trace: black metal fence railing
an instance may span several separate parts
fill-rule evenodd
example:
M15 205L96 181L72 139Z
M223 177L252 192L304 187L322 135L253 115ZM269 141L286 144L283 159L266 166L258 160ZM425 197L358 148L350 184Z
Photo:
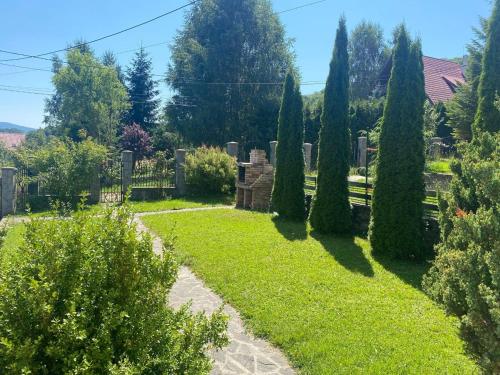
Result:
M371 206L373 190L373 185L370 183L354 181L349 181L349 198L352 204ZM436 217L439 210L437 198L437 192L429 190L430 191L426 191L426 197L423 203L426 215L432 217ZM317 176L306 176L305 185L304 187L306 194L313 195L316 193L317 181Z
M175 172L173 160L161 159L143 159L145 160L136 161L134 167L132 177L132 188L167 188L175 186Z

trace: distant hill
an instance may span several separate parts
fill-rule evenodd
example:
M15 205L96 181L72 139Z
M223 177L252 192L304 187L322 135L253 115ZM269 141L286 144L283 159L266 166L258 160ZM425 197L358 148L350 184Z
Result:
M16 132L20 132L25 134L30 132L36 130L36 129L15 124L6 122L0 122L0 132L4 132L7 130L12 130Z

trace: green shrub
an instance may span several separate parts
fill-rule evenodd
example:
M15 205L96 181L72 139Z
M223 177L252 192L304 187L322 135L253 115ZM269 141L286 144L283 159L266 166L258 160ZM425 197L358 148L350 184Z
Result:
M396 45L393 52L393 62L391 76L388 85L386 103L380 130L378 153L375 167L376 171L372 204L370 231L370 240L374 253L392 258L409 259L422 259L428 256L424 243L423 201L425 197L425 188L423 175L425 163L423 129L425 94L422 56L420 43L412 41L404 26L400 26L397 36Z
M202 147L195 150L194 153L187 155L185 164L186 180L190 192L201 195L224 194L231 192L234 188L236 175L236 163L235 159L219 148L206 147Z
M324 95L324 101L319 140L318 173L316 194L313 201L309 219L312 227L319 232L325 233L350 234L352 226L352 217L349 199L348 182L350 150L349 111L349 65L347 48L348 44L347 28L345 19L341 18L337 31L334 49Z
M66 201L88 191L92 179L95 178L99 167L107 159L107 149L103 146L96 143L89 139L77 143L70 140L62 140L53 138L47 145L35 150L30 149L22 150L18 156L19 163L25 166L29 169L30 173L36 176L42 185L45 192L62 200Z
M274 184L272 194L272 210L276 211L280 216L288 219L302 221L305 219L305 200L304 185L305 181L304 168L305 167L303 145L304 134L303 107L302 96L300 93L300 87L296 85L293 73L289 72L287 75L284 87L283 94L278 123L278 142L276 152L276 169L274 179Z
M424 288L434 299L445 306L448 312L459 317L461 321L461 332L468 344L469 350L479 358L481 364L492 373L500 374L500 189L500 133L493 136L489 134L475 135L475 140L463 148L463 159L455 161L453 165L454 177L450 187L450 192L440 198L440 214L441 242L437 247L438 255L430 271L424 280Z
M166 305L166 297L176 277L177 267L173 259L171 243L167 244L161 254L154 254L151 238L147 235L138 237L131 213L126 205L120 208L106 210L103 215L95 216L82 212L56 220L33 219L27 224L23 243L18 251L22 256L16 266L0 272L0 374L199 374L208 373L212 364L206 354L208 349L222 347L227 341L225 331L227 324L226 318L218 312L209 319L201 315L191 316L186 306L175 312Z

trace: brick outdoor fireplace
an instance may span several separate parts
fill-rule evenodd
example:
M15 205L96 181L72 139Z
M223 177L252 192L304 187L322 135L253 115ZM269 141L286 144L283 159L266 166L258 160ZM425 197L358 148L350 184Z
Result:
M241 208L262 211L268 211L269 209L274 177L274 171L273 167L267 160L265 151L261 150L252 150L250 154L250 163L238 163L238 172L236 184L237 195L236 202L236 207Z

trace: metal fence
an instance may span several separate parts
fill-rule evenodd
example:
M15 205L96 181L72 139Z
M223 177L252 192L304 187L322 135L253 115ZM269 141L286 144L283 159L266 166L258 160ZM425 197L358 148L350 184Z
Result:
M136 161L134 167L132 177L132 188L166 188L175 186L175 178L174 159L169 160L161 158L156 159L147 159Z

